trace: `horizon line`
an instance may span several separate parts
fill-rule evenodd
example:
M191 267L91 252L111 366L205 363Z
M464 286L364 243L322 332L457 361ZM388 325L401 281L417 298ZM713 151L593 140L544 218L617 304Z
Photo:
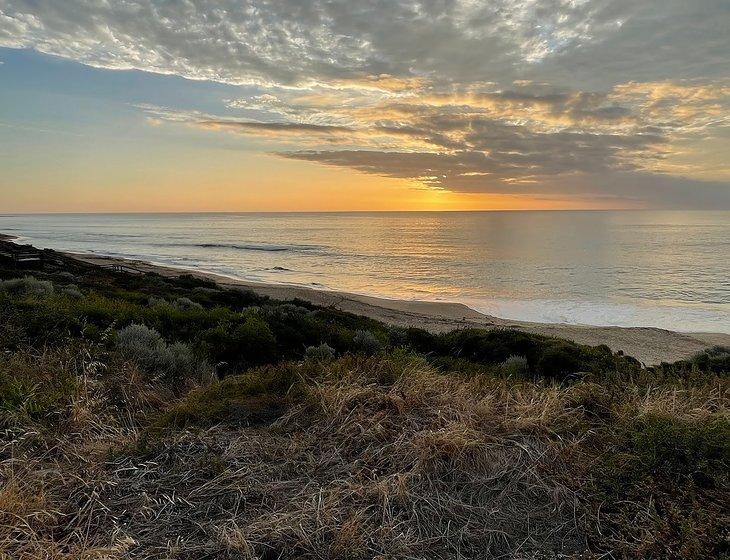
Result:
M662 212L730 212L729 209L690 208L686 209L678 208L591 208L581 209L577 208L567 209L541 209L448 209L436 210L432 209L416 210L245 210L229 211L207 210L153 211L53 211L0 213L0 217L30 216L77 215L173 215L196 214L223 215L250 214L363 214L426 213L498 213L521 212L643 212L647 211Z

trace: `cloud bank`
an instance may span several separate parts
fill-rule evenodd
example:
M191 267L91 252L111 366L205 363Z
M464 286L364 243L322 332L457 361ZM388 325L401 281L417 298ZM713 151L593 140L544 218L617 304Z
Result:
M728 134L730 85L728 72L730 8L724 1L629 0L441 0L241 1L203 2L129 1L125 2L0 0L0 46L33 49L103 68L140 70L241 85L242 96L227 100L227 115L205 115L181 108L141 107L154 122L180 122L203 129L258 137L294 146L278 153L287 157L418 182L425 187L467 192L552 194L575 193L668 207L730 207L730 168L715 166L715 177L703 177L702 142Z

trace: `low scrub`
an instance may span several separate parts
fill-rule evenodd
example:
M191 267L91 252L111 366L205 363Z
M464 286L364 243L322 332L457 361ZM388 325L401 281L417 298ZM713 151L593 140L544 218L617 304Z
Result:
M649 368L611 350L510 330L464 330L436 335L419 329L391 328L370 319L298 302L278 302L195 278L116 274L51 253L36 279L17 278L14 269L0 271L0 557L69 559L192 558L366 559L377 558L711 558L728 556L729 497L728 348L713 348L690 359Z
M210 368L207 363L198 359L189 347L182 342L166 343L162 336L155 330L141 324L132 324L117 332L117 347L124 356L135 361L146 373L169 382L185 382L185 380L201 380L206 374L210 375Z
M52 282L45 280L40 280L30 276L25 277L0 281L0 290L13 295L25 295L38 297L42 297L52 295L54 291Z
M363 330L359 330L355 332L353 339L353 347L355 351L363 353L367 355L373 355L383 350L384 346L382 342L372 333L369 331Z
M606 435L605 446L592 468L591 479L585 494L592 503L596 514L595 523L600 526L603 548L629 556L647 558L719 558L728 552L726 538L730 515L726 509L730 494L728 471L730 464L730 422L726 417L711 415L701 418L686 418L655 413L633 419L621 419L614 431Z
M309 360L322 361L327 361L333 359L335 356L335 350L330 346L326 342L316 346L310 346L306 348L305 353L305 358Z
M721 346L714 346L714 347L698 353L690 360L690 364L703 371L710 371L717 374L723 374L727 375L730 370L730 348Z

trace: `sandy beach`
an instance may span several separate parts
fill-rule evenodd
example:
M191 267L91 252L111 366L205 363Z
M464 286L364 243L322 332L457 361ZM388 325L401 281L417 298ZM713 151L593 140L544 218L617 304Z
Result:
M192 274L198 277L210 279L223 286L244 289L279 300L301 299L320 306L331 306L345 311L370 317L391 325L422 328L434 332L441 332L462 328L512 328L538 334L561 337L583 344L594 345L605 344L615 351L621 351L638 359L647 365L680 360L713 345L730 346L730 334L716 333L685 333L650 327L623 327L536 323L503 319L480 313L460 303L389 299L336 291L317 290L309 287L262 283L230 278L219 275L156 265L144 261L86 254L65 253L69 256L85 262L104 266L117 265L130 267L145 272L155 272L164 276L177 276L181 274Z

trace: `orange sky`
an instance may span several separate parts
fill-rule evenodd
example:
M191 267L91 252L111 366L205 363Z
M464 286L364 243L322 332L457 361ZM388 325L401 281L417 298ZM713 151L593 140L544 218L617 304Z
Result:
M56 3L9 0L0 13L0 212L271 211L614 209L635 208L730 209L730 169L727 156L730 139L730 78L719 63L718 50L727 33L722 10L690 3L663 4L658 0L616 6L607 20L600 0L554 4L547 0L525 0L497 10L471 0L426 4L422 14L413 2L322 2L301 11L301 2L254 3L255 10L195 1L181 11L168 2L91 3L74 0ZM129 18L128 9L147 9L148 18Z
M542 199L529 195L474 193L457 193L441 189L425 187L414 181L376 176L356 171L291 160L264 154L241 154L234 158L227 152L209 151L202 157L182 157L176 162L163 159L159 164L145 164L139 159L136 167L127 167L110 175L103 160L97 166L88 161L67 162L63 173L40 166L27 176L28 182L21 190L0 190L0 204L6 212L100 212L251 211L303 211L486 210L595 209L628 207L573 197L553 197Z

